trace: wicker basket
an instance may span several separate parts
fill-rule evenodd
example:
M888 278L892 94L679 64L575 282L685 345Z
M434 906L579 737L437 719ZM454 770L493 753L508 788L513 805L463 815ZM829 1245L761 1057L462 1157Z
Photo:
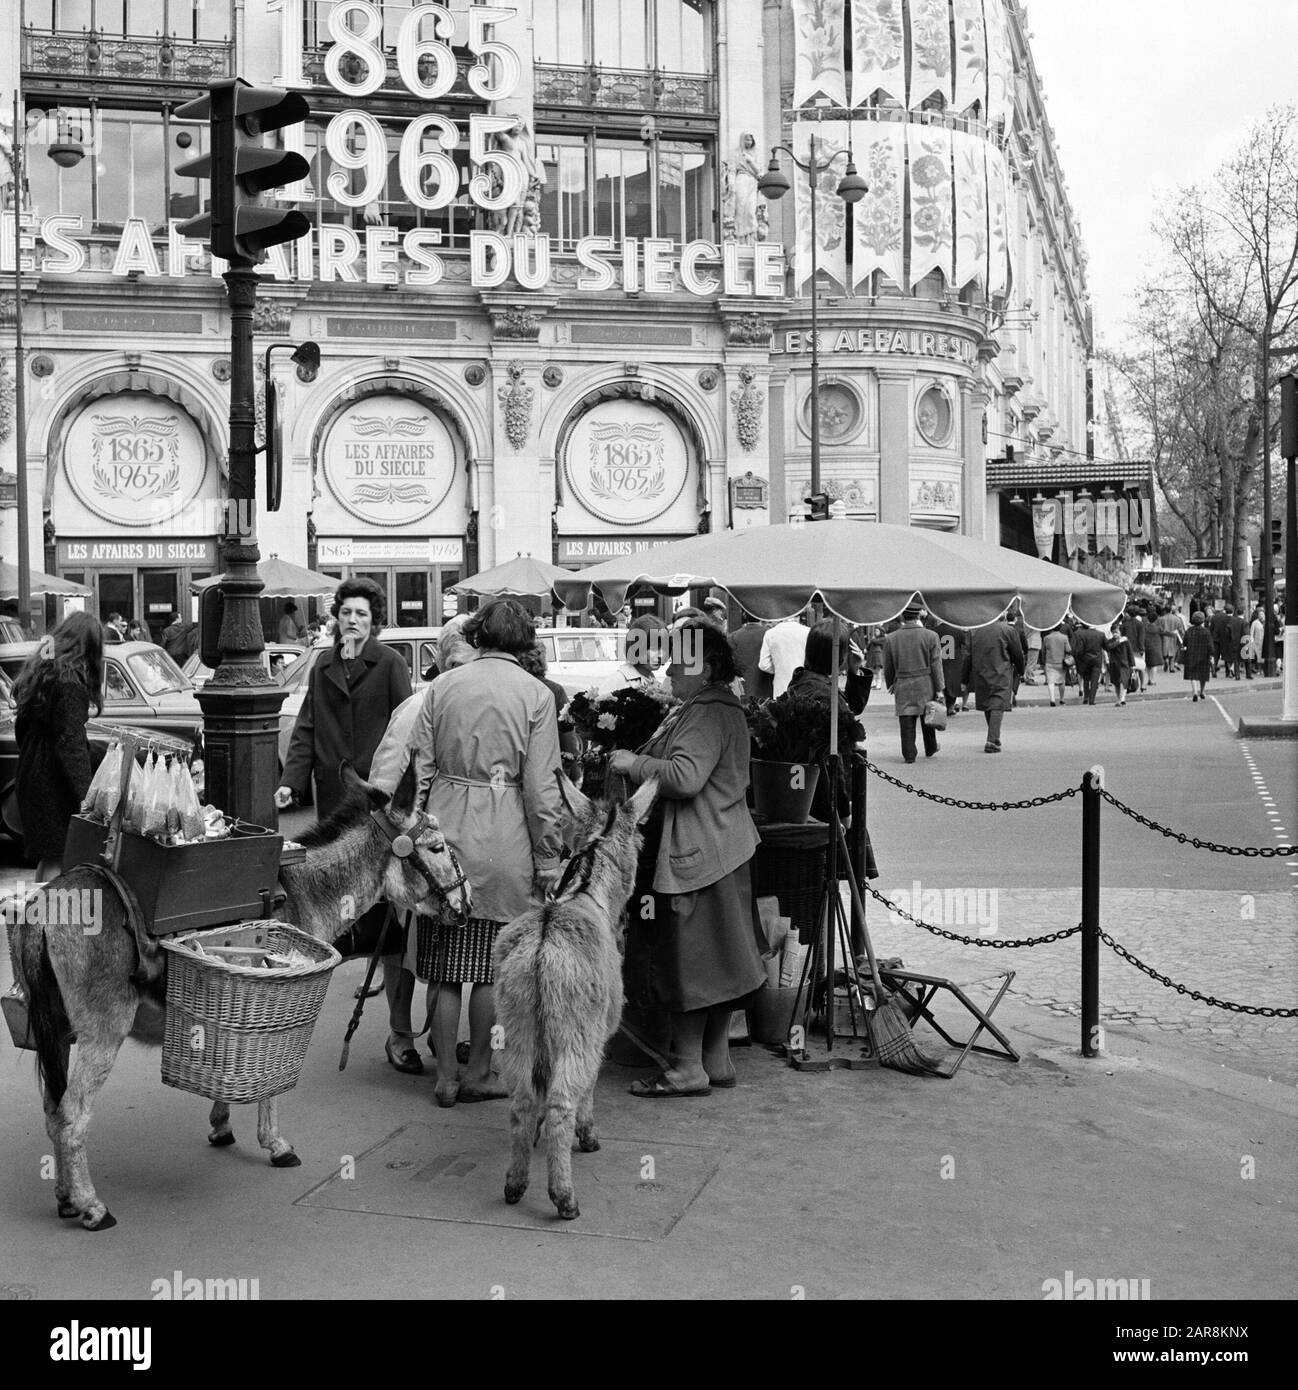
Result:
M162 1053L162 1083L229 1104L265 1100L295 1087L331 975L342 959L331 946L286 923L264 920L179 935L158 941L168 955L165 1032ZM274 951L294 949L312 958L311 965L270 969L239 965L197 954L188 943L198 941L205 947L252 947Z

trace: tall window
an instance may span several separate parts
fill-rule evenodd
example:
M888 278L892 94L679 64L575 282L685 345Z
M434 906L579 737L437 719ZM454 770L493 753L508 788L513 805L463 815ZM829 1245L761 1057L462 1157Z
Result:
M100 149L97 161L97 199L96 224L102 226L119 226L129 217L145 219L151 230L165 229L167 164L161 113L105 111L102 115Z
M222 41L233 37L233 0L27 0L25 22L38 30L55 30L67 32L102 31L106 37L127 37L150 38L161 33L184 40Z
M608 67L636 70L660 69L684 73L711 73L715 69L712 48L712 0L535 0L533 12L534 54L536 62L551 65L601 64Z
M710 146L696 141L618 139L596 133L585 136L543 136L537 150L546 175L542 191L542 229L567 250L583 236L664 237L679 243L715 237L714 172Z

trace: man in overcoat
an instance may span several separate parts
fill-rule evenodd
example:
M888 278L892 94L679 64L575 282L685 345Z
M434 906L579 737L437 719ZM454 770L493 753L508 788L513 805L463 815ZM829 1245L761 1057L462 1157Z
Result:
M1001 729L1004 713L1012 707L1016 682L1024 674L1025 660L1024 647L1017 630L1011 623L1003 620L973 630L971 634L971 683L975 691L976 707L984 712L987 725L986 753L1001 753Z
M896 713L899 720L902 752L906 763L914 763L917 758L916 725L921 728L926 758L934 756L940 750L936 733L923 719L925 705L930 699L944 700L945 683L939 635L922 625L923 607L913 602L903 612L901 626L886 638L884 668L885 683L894 696Z

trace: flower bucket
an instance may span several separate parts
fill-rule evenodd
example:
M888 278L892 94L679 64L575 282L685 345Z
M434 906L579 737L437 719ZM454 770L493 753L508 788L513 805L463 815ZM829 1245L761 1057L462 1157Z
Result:
M750 762L750 783L752 787L754 810L765 819L772 822L800 824L808 820L820 772L819 764L778 762L755 759Z

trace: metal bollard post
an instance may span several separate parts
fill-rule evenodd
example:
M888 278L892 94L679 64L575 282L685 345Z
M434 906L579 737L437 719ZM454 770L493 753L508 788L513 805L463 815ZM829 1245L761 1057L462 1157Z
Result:
M854 757L851 761L851 831L849 837L850 860L858 883L863 888L867 881L867 858L865 849L867 829L867 789L868 775L863 760ZM865 923L854 897L851 907L850 941L854 959L859 959L865 952Z
M1082 1025L1081 1052L1084 1057L1096 1057L1101 1050L1102 1034L1099 1023L1100 869L1101 790L1105 771L1101 765L1097 765L1084 774L1082 785L1082 842L1081 1021Z

